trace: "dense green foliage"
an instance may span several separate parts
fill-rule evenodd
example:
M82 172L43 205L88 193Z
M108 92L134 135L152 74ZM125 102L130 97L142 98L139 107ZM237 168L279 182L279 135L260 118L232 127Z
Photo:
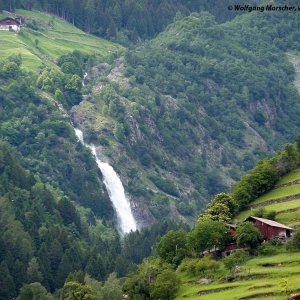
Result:
M165 1L159 0L151 0L135 1L129 0L125 1L117 0L110 1L102 0L87 0L81 1L77 0L47 1L17 0L10 0L8 1L0 0L0 10L4 9L12 11L16 8L37 9L52 13L74 24L78 27L88 32L116 40L122 43L126 44L130 41L134 42L141 38L146 38L151 37L164 29L175 17L179 18L188 14L193 11L198 11L206 9L212 12L221 21L235 17L235 12L228 11L227 6L234 1L229 0L216 1L200 0L195 1L175 0L169 0ZM35 28L36 24L34 23L30 25Z
M155 219L174 216L174 209L189 220L196 217L196 213L216 194L227 189L259 159L273 154L286 143L295 139L299 126L299 96L293 85L294 71L286 56L286 51L299 49L297 34L299 19L296 14L279 13L259 14L253 13L241 16L219 25L209 13L193 14L188 17L178 19L154 39L126 53L125 60L119 59L94 79L91 83L95 88L90 97L74 108L74 115L84 119L80 124L87 136L103 145L114 166L129 181L125 181L126 189L132 196L145 204ZM272 186L278 177L272 166L265 162L259 167L266 172L257 181L266 181L265 185L259 185L259 191L253 184L253 190L246 194L236 186L234 194L240 208ZM218 206L219 211L212 207L211 215L223 215L226 222L234 213ZM252 28L265 28L256 32Z
M216 272L219 269L220 265L217 261L207 256L206 257L200 258L185 258L182 262L178 268L179 273L180 272L185 272L191 275L195 276L211 274L212 272Z
M156 246L156 252L158 256L168 263L179 264L184 257L188 254L188 250L186 233L182 230L176 231L171 230L165 235L160 239Z
M47 290L38 282L32 282L34 283L26 284L21 288L18 298L17 296L17 300L52 300L53 298L51 294L47 292Z
M91 153L78 142L66 116L58 110L60 102L66 110L75 105L80 108L95 104L96 124L89 124L88 139L100 143L117 154L115 164L129 179L126 184L132 196L142 200L156 219L181 215L193 218L207 199L229 185L254 164L255 160L294 138L299 126L299 96L291 84L295 74L283 52L299 49L298 35L299 21L295 14L255 14L240 17L228 23L217 24L212 15L204 13L182 17L178 12L175 22L155 39L127 53L125 59L125 69L120 68L114 71L114 80L108 79L113 63L111 59L106 71L92 83L101 92L82 101L82 82L83 68L92 65L93 58L77 52L62 55L52 67L44 68L37 76L21 70L22 57L16 55L0 63L0 136L3 141L0 146L0 220L1 224L0 253L0 298L52 298L48 293L60 288L61 299L119 299L122 295L119 281L113 273L102 283L112 271L122 277L138 263L143 263L127 277L125 289L132 299L173 299L178 291L178 280L174 270L181 262L191 274L207 274L221 266L210 259L198 259L202 254L215 248L222 249L228 240L228 229L226 225L236 213L271 188L282 175L300 164L299 145L289 145L272 159L262 160L236 184L230 194L219 194L207 207L206 213L200 216L195 228L187 234L174 224L165 223L129 235L121 242L116 232L111 228L113 211ZM161 10L160 23L154 31L150 28L155 19L137 18L136 5L148 14L154 2L112 2L103 9L103 2L85 1L36 2L32 1L33 7L47 10L72 21L88 31L125 41L152 36L166 26L179 9L183 15L195 9L192 2L176 2L165 19L166 10ZM255 248L261 237L249 222L238 226L237 243ZM157 242L155 254L158 258L142 259L152 254L152 246L166 231L171 230ZM30 5L29 1L10 1L11 8ZM100 9L110 20L103 26L104 18L97 18ZM122 16L128 5L133 9L132 16ZM231 257L227 262L227 268L240 258ZM39 25L33 21L28 26L35 31ZM132 26L125 23L132 18L138 21ZM79 4L71 11L65 4ZM292 248L297 249L299 242L295 237ZM34 47L39 48L41 43L36 38ZM253 27L265 30L253 33ZM122 25L114 23L122 18ZM93 90L88 85L85 92Z
M67 117L59 111L54 99L48 94L38 95L35 80L48 83L40 88L50 93L54 92L57 84L62 84L64 79L72 78L76 70L74 61L70 73L54 70L45 70L37 77L20 69L21 59L18 55L0 63L0 77L1 119L0 136L12 145L0 142L1 202L0 208L1 228L0 296L4 299L15 297L23 283L29 283L22 290L20 294L21 299L31 297L50 297L43 287L35 283L40 283L49 291L61 288L68 274L75 271L82 271L92 276L93 280L104 280L108 274L114 271L123 276L131 269L134 263L140 263L144 257L151 255L153 245L167 230L180 228L174 223L159 223L148 229L126 235L122 245L116 232L111 228L112 208L101 182L101 175L96 167L91 153L78 142ZM111 293L114 280L112 277L100 290L103 295ZM65 61L73 60L79 54L75 53L61 57L59 63L62 67ZM81 286L72 285L71 290L77 288L81 290ZM102 222L99 217L105 218L108 222ZM29 169L32 173L26 172L23 168ZM46 80L43 75L50 74ZM54 75L60 73L60 78ZM66 106L71 105L67 101ZM65 98L67 93L63 92Z
M206 220L200 220L195 226L191 232L189 236L189 240L190 248L199 253L203 252L206 250L210 251L217 246L220 250L225 245L228 240L228 229L224 223L220 221Z
M232 193L233 197L240 209L244 208L256 198L272 188L277 180L282 176L290 171L294 169L299 165L300 161L300 149L297 142L295 145L287 145L284 150L279 152L272 158L259 161L255 167L245 175L234 185Z
M237 228L236 235L237 246L247 246L251 248L256 248L258 245L262 240L262 236L260 232L256 226L251 222L244 222L240 224L239 224Z
M0 247L1 251L0 276L0 296L4 299L15 297L22 284L38 282L51 291L61 287L70 272L79 271L85 272L98 280L104 280L110 272L115 271L122 277L132 268L133 262L140 263L145 256L151 255L152 245L169 229L178 229L178 225L171 223L156 224L151 228L130 234L124 239L122 247L118 236L112 229L108 229L87 210L83 217L71 201L48 184L43 184L39 178L24 170L14 157L19 155L2 141L0 147L0 178L1 182L0 199L0 216L1 232ZM50 297L39 284L24 286L20 294L20 299L29 299L28 295L37 295L31 297ZM101 290L104 295L112 292L115 279L111 276ZM72 285L66 289L81 289L80 285ZM71 277L71 281L75 278Z
M300 239L300 232L295 232L284 248L282 240L274 239L262 244L262 234L252 222L238 222L236 231L230 231L228 224L244 206L250 204L254 199L272 188L279 178L299 166L300 160L299 137L295 144L286 146L283 150L277 153L273 158L259 161L257 166L244 175L235 185L232 192L218 194L207 207L206 213L200 215L197 223L193 229L187 233L180 231L170 231L160 239L156 245L155 255L163 262L171 264L176 270L176 274L181 273L193 278L201 275L204 283L212 280L230 281L241 271L241 267L246 261L251 259L253 254L263 256L274 255L282 251L299 251ZM129 293L134 293L140 296L144 295L144 288L136 289L136 286L145 286L136 280L141 270L135 272L129 276L127 289ZM246 249L234 252L219 261L215 260L208 256L211 252L212 256L217 257L226 245L230 245L233 241L238 246ZM274 218L275 212L258 208L253 213L260 217ZM238 198L235 192L239 189L252 195L246 202L244 198ZM159 274L163 273L161 269L156 270ZM291 180L295 184L293 176ZM229 254L229 251L224 253Z
M131 274L124 284L124 288L132 300L138 300L142 299L149 300L149 299L154 300L162 299L169 300L173 299L178 289L178 280L176 274L171 271L171 266L167 264L156 258L151 257L146 259L145 259L135 272Z
M24 158L23 163L24 167L40 175L42 179L61 189L74 201L92 209L94 213L104 218L111 219L113 212L109 199L99 178L101 176L90 153L77 140L68 119L54 106L55 102L37 95L35 84L35 76L20 69L21 59L16 55L7 60L0 63L0 108L0 118L1 122L0 137L10 143ZM67 75L61 72L61 77L54 75L45 80L44 75L49 72L44 70L38 79L38 86L44 77L43 83L47 81L47 85L42 85L41 88L51 87L56 84L51 80L55 80L61 84L60 79ZM71 83L74 75L71 75Z
M299 166L300 160L299 136L296 143L287 145L283 150L279 152L272 158L258 161L256 166L248 172L237 182L233 186L231 193L222 193L217 195L207 206L205 214L199 216L199 220L217 220L225 222L230 222L235 214L239 212L257 198L272 188L279 178ZM258 208L251 213L256 216L274 220L276 216L276 211L267 211L263 208Z
M280 141L295 136L295 129L299 124L295 111L299 110L297 92L292 86L293 71L282 51L290 48L290 39L293 39L293 28L297 28L299 19L294 14L291 19L289 15L279 14L254 15L251 19L241 18L224 25L217 25L212 16L204 13L199 15L194 14L171 25L153 41L138 49L127 53L127 76L138 83L140 90L145 92L151 90L156 92L146 98L130 90L125 96L131 101L135 101L135 113L140 123L148 115L157 120L157 125L165 148L175 157L192 159L194 167L175 166L183 173L188 172L192 174L195 186L201 178L199 173L208 174L208 165L199 163L205 159L205 151L199 158L192 149L201 141L209 142L210 140L223 145L221 164L225 167L233 164L229 160L235 160L246 169L250 167L255 158L255 153L259 155L260 148L252 149L247 146L247 126L249 125L274 147L278 147L278 139L275 143L266 136L275 131ZM275 35L274 26L281 27L289 17L287 37L276 47L266 43L270 36ZM257 123L256 111L262 106L273 107L268 117L269 127ZM251 32L254 23L258 27L261 22L270 23L270 28L254 36ZM215 185L208 181L201 184L199 188L201 193L205 186L210 194L220 190L220 186ZM151 142L155 140L155 131L152 135L146 127L141 129ZM161 96L168 95L174 97L169 102ZM289 116L289 122L281 122L285 118L284 114ZM242 157L232 149L238 149L243 153ZM204 134L199 131L194 128L205 128ZM249 35L247 44L245 44L245 35ZM300 48L294 42L291 47ZM159 162L154 155L152 161ZM284 110L279 112L279 106ZM243 33L239 28L243 27Z
M223 259L223 263L226 268L231 271L233 271L234 267L237 266L238 266L246 262L250 257L248 252L242 250L240 251L234 252L228 256L227 256Z
M291 239L287 245L288 250L295 251L299 251L300 249L300 232L298 231L293 234L293 238Z

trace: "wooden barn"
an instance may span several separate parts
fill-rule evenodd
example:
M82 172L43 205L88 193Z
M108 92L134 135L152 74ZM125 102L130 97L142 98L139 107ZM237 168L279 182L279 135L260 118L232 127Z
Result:
M259 230L263 236L264 240L270 240L273 238L277 237L283 239L289 238L292 234L293 228L287 226L278 222L267 219L251 216L246 219L246 221L249 221L254 223L254 224Z
M8 31L12 30L16 32L20 32L21 28L21 21L20 19L16 19L7 17L7 18L0 20L0 30L3 30Z

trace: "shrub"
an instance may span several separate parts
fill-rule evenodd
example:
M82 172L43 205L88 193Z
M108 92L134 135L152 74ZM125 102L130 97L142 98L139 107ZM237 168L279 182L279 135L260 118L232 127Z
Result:
M248 246L253 249L256 248L261 241L262 240L262 236L260 232L255 226L253 223L249 222L246 222L239 224L237 228L236 235L237 245L240 246Z
M36 31L40 30L39 29L39 27L36 21L34 20L32 20L32 22L26 24L27 27Z
M174 183L167 179L157 176L149 176L150 180L161 190L168 194L172 195L173 196L178 196L178 192Z
M203 274L201 275L208 274L212 274L216 272L220 267L220 265L221 264L209 257L204 257L200 259L194 259L188 258L184 259L178 269L179 272L183 272L185 271L190 274L193 275L198 275Z
M276 211L268 211L267 213L266 211L265 218L271 220L275 220L276 218Z
M300 233L299 231L293 234L293 238L287 243L286 247L288 251L296 251L300 250Z
M283 241L281 239L277 238L273 238L272 240L271 238L270 244L274 246L278 246L283 245Z
M235 266L240 265L246 262L250 257L249 258L249 254L247 251L241 250L242 251L237 251L232 253L231 255L227 256L222 260L226 269L232 271Z
M150 290L151 298L151 299L155 299L168 300L174 299L179 289L180 284L179 279L178 279L176 274L170 270L166 269L161 272L157 277L155 281L151 286L151 292Z
M261 207L262 208L257 208L255 211L254 209L253 216L261 218L265 218L271 220L275 220L276 216L276 211L266 211L265 208Z
M274 255L278 253L278 246L272 244L266 243L264 244L263 244L258 247L258 251L259 255L267 256L270 255Z

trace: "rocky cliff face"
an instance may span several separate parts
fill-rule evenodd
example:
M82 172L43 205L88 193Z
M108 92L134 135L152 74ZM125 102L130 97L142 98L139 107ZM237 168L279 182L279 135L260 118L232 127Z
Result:
M101 151L119 173L141 226L145 226L157 220L168 218L193 222L198 214L216 193L229 189L235 180L254 165L258 159L270 155L283 144L294 139L299 125L297 114L300 109L297 103L298 95L291 87L293 71L284 54L279 48L274 48L265 42L267 36L262 35L254 38L251 29L254 23L260 24L265 16L256 16L251 22L246 18L225 25L216 23L209 14L194 14L171 25L154 40L126 53L125 57L121 57L110 63L102 63L92 68L86 78L88 94L80 104L72 108L72 118L83 130L90 141L101 146ZM247 44L244 37L246 32L249 36Z
M165 141L157 125L157 121L146 108L142 115L143 119L141 124L140 114L135 111L136 104L124 96L126 92L137 88L124 74L124 58L118 58L114 66L104 63L95 66L87 76L87 80L90 85L90 92L79 105L72 108L71 115L74 123L82 128L89 140L99 144L99 153L102 153L104 161L108 159L118 172L126 189L127 195L131 202L134 214L140 227L145 227L161 218L167 218L179 220L186 222L193 222L197 214L210 199L206 192L202 193L197 190L195 181L189 176L180 172L178 168L190 160L196 155L204 159L207 167L218 170L217 179L222 182L221 187L230 187L234 180L227 175L228 166L234 165L234 162L227 161L239 155L235 153L228 153L228 149L209 136L207 129L203 126L199 126L195 129L197 133L197 141L185 152L181 162L178 157L174 157L163 145ZM140 161L149 149L145 148L142 152L136 155L130 149L146 144L149 134L154 141L152 145L161 155L160 165L149 165ZM245 125L248 137L244 139L248 148L253 149L267 150L267 144L258 132L245 120ZM119 123L115 116L110 114L112 109L107 102L110 97L117 100L118 109L122 109L122 117L127 127L124 137L125 141L116 137L116 129ZM176 99L169 95L160 94L159 96L164 105L164 109L175 115L181 109L178 105ZM165 179L173 184L175 188L175 193L165 190L151 181L152 175ZM199 115L206 115L205 110L199 107ZM212 180L212 184L221 184ZM258 107L250 107L252 111Z

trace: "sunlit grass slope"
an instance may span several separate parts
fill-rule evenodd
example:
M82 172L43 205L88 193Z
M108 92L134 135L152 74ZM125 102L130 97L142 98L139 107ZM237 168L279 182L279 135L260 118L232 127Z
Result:
M251 205L237 216L237 220L241 221L253 214L253 211L259 207L263 208L267 211L277 211L276 220L290 226L300 227L300 186L299 182L300 178L300 170L298 169L291 172L285 176L281 178L275 186L274 189L263 195L250 204Z
M293 293L300 292L300 253L287 253L282 245L278 250L283 252L276 255L253 258L241 266L241 272L234 275L232 282L227 282L222 274L222 269L220 272L220 280L215 280L208 284L199 284L199 280L202 276L192 277L184 273L178 273L181 277L181 285L179 294L176 300L182 300L186 299L193 300L199 299L204 300L213 300L217 299L228 300L264 299L281 300L288 298L282 291L288 286L288 296ZM259 207L263 207L267 211L277 211L276 219L277 221L295 228L300 227L300 197L296 196L300 193L300 169L296 169L280 179L274 187L274 189L263 195L254 201L249 208L239 214L236 221L242 221L247 217L253 214L253 210Z
M74 50L79 50L88 54L94 54L100 58L104 58L114 52L118 52L123 50L122 46L118 45L83 32L71 24L59 18L54 18L50 15L38 12L34 12L22 10L17 10L16 15L25 17L27 23L35 20L39 28L38 32L24 26L20 34L4 31L0 31L0 58L5 58L13 54L21 54L23 59L23 66L31 70L36 71L43 65L52 65L59 56ZM1 14L0 19L10 15Z
M247 299L265 299L280 300L287 299L283 292L286 279L289 292L289 294L300 290L300 279L299 275L300 265L300 253L281 253L281 254L265 257L260 257L249 260L246 264L241 267L241 272L237 274L233 282L215 282L208 284L200 284L196 281L200 278L182 277L182 283L179 294L176 300L182 300L186 299L193 300L199 299L204 300L213 300L220 299L224 300Z

